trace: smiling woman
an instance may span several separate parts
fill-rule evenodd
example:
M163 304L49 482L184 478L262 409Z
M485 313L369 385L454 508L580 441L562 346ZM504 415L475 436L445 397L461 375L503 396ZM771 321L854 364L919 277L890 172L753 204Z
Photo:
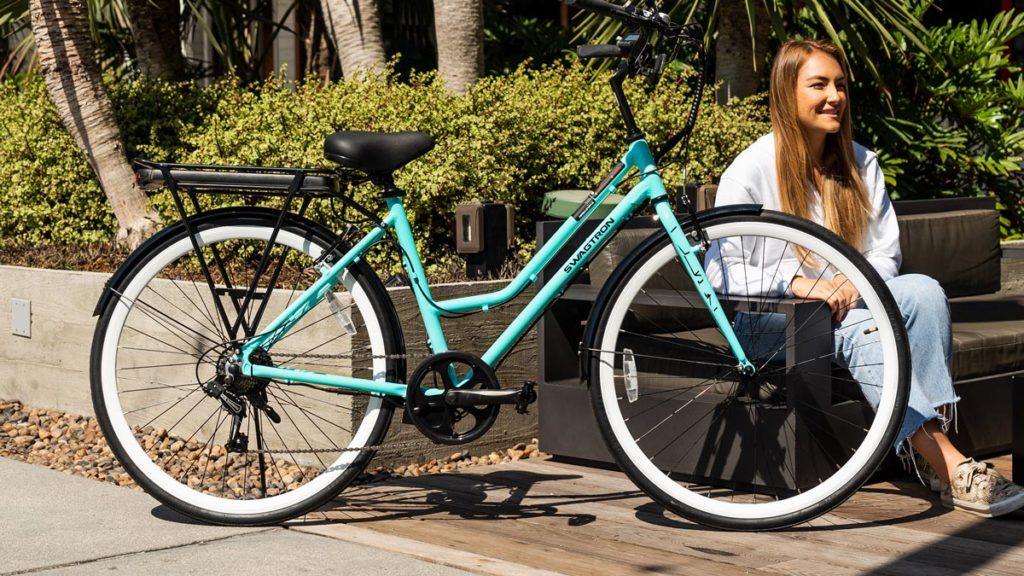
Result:
M912 372L910 398L897 442L897 454L909 458L914 450L922 459L922 472L941 493L943 505L985 516L999 516L1024 506L1024 490L1002 478L991 467L967 458L951 444L945 433L959 399L953 391L950 364L952 341L949 308L944 292L934 279L918 274L898 275L901 259L898 228L876 154L852 141L852 120L847 90L848 68L840 50L830 43L818 41L789 41L782 46L772 67L770 94L772 133L764 136L739 155L721 178L715 205L753 203L818 222L839 235L867 258L893 295L905 321L910 344ZM826 301L832 312L832 345L835 364L848 371L869 403L876 406L878 393L870 384L879 380L876 349L877 331L866 317L861 296L845 275L839 274L797 246L770 247L740 241L711 250L705 265L718 293L743 295L745 278L732 278L719 270L718 259L742 261L755 279L764 270L780 280L779 291L792 298ZM755 326L760 332L784 334L787 328L780 313L749 313L736 317L736 335L744 341L746 326Z
M807 58L800 70L795 93L798 116L802 125L808 128L807 134L810 141L812 154L820 163L824 154L825 135L839 132L842 126L840 117L846 106L846 77L842 67L837 60L824 52L814 51Z
M838 47L826 42L812 41L791 41L781 48L772 69L770 98L773 132L778 141L778 152L775 156L782 211L813 220L812 208L815 200L804 183L811 182L815 190L821 191L820 219L824 225L858 248L863 248L862 238L867 228L871 209L868 191L857 160L852 134L852 116L846 90L847 71L844 58ZM890 272L886 277L895 274L894 267Z

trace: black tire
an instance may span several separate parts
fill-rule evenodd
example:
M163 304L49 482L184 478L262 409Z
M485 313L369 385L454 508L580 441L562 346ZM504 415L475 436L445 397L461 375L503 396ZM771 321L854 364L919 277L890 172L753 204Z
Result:
M767 530L812 520L843 502L869 478L893 446L903 419L910 387L909 349L901 315L887 287L864 257L832 233L809 221L766 210L759 215L704 215L703 226L712 242L699 256L718 292L729 277L731 294L718 296L759 376L741 378L735 359L693 287L665 231L646 239L618 266L602 290L588 323L583 359L597 421L608 449L625 473L653 499L671 511L700 524L731 530ZM821 261L797 255L798 263L843 272L861 294L864 310L851 311L844 338L862 328L863 344L851 353L872 353L880 359L879 365L845 365L832 348L835 331L826 303L806 300L798 307L786 308L796 301L763 286L777 286L763 264L766 252L799 254L793 245L800 244ZM760 288L749 278L762 258ZM725 276L731 266L737 266L747 277Z
M372 447L384 440L393 411L392 401L374 395L342 394L331 388L240 378L229 389L245 402L238 430L248 440L230 432L232 416L225 403L207 391L233 347L230 327L222 320L184 224L178 223L158 233L132 254L111 280L100 303L91 359L91 388L96 415L113 453L137 483L162 503L190 517L217 524L260 525L279 523L323 505L356 479L375 454ZM226 277L236 289L249 285L280 212L254 208L216 210L197 217L193 222L229 323L245 318L235 337L241 339L257 333L318 275L310 269L314 257L331 246L336 237L323 227L294 215L286 216L257 291L263 297L238 314L245 297L226 291ZM274 365L308 367L322 372L343 371L401 382L405 379L404 344L395 309L380 281L363 261L351 266L332 292L340 296L342 316L334 316L326 301L319 302L269 353ZM268 304L261 318L256 311L263 300ZM344 314L356 331L345 330ZM335 259L348 248L341 246L333 254Z

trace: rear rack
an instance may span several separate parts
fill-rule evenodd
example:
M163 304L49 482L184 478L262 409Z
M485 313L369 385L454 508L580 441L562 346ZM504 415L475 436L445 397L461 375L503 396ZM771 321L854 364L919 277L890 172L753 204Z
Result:
M312 197L334 196L340 192L342 182L337 173L321 169L289 168L188 164L162 163L136 158L136 182L141 189L150 192L166 187L176 190L216 193L249 193L261 195L282 196L293 194Z
M381 225L379 218L342 191L350 185L364 181L366 177L352 176L322 169L186 164L156 162L143 159L135 159L136 184L148 194L163 187L167 189L192 241L195 250L200 251L192 219L204 212L198 194L225 194L284 198L279 207L281 211L268 245L273 244L288 213L292 211L299 217L303 217L311 203L317 199L329 199L333 211L335 200L340 200L345 206L353 209L370 223ZM351 230L354 224L342 217ZM336 242L341 242L342 237L337 237Z

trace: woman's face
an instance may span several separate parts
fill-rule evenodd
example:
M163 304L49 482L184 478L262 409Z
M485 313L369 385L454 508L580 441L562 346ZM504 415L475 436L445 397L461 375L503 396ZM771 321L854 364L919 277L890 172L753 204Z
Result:
M815 135L839 132L841 125L842 115L847 104L846 80L841 65L832 56L820 51L813 51L799 70L796 91L796 102L798 118L805 131Z

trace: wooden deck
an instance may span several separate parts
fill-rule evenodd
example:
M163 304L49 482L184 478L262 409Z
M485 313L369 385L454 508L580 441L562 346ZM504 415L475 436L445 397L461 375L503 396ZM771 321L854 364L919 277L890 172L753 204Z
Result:
M811 523L772 533L736 533L706 529L669 514L646 498L620 473L545 460L532 460L468 470L453 474L398 479L348 490L334 504L294 525L294 529L367 544L483 574L578 574L582 575L667 574L714 575L744 573L783 574L892 574L897 575L1024 574L1024 511L994 520L946 510L926 488L907 479L868 485L837 510ZM1009 477L1009 456L993 461Z

